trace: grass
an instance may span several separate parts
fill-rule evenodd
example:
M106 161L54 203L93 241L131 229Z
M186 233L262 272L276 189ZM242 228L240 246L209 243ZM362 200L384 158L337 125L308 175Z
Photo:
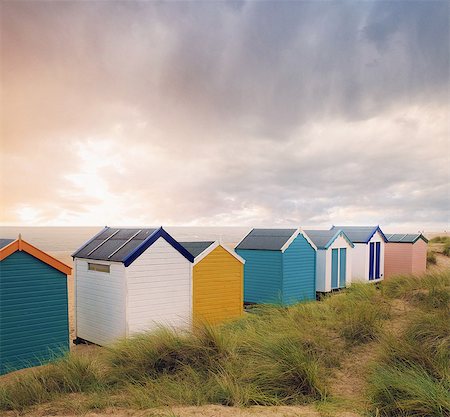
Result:
M82 392L97 392L102 391L105 387L105 374L101 368L100 363L93 359L79 355L71 354L45 367L34 369L18 377L10 384L0 386L0 410L22 410L27 407L33 405L47 402L55 398L60 394L64 394Z
M165 328L120 341L109 348L99 349L99 354L89 357L74 353L50 365L19 374L9 382L0 386L0 410L26 411L37 405L54 407L80 414L109 407L141 409L190 405L217 404L230 406L315 404L317 409L352 409L351 399L336 398L333 394L334 373L362 344L371 343L379 353L367 374L367 398L371 412L386 416L427 415L445 416L448 411L450 332L448 325L450 272L427 274L421 277L405 276L391 279L380 286L357 284L346 290L326 297L320 302L303 303L287 308L276 306L258 306L240 320L219 327L201 326L186 333ZM402 333L391 335L384 324L392 315L391 306L396 299L410 306L406 325Z
M449 257L450 255L450 239L445 243L444 244L443 250L442 252L444 255Z
M450 241L450 236L436 236L429 241L432 243L445 243Z
M450 271L436 273L428 273L421 277L409 276L398 277L383 283L383 293L390 299L401 299L415 308L409 314L407 325L401 334L385 334L380 341L381 352L368 377L368 395L376 414L382 416L424 416L448 417L450 413L450 313L449 304L450 294Z
M428 249L427 252L427 266L434 265L437 263L436 254L434 250Z
M438 251L444 255L449 257L450 255L450 236L437 236L430 240L430 244L431 243L433 248Z

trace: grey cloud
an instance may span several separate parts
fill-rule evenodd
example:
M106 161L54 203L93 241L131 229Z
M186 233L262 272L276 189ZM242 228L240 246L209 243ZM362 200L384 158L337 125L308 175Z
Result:
M39 179L54 192L38 184L25 198L26 180L18 179L3 187L15 203L22 200L43 205L46 197L59 202L61 209L86 212L99 201L79 190L62 197L58 191L71 186L59 176L80 169L69 144L97 137L121 143L126 166L125 173L107 167L99 174L110 190L130 202L132 214L152 207L152 216L175 224L260 209L251 222L296 223L329 219L339 207L377 215L387 222L402 220L402 216L422 221L427 215L443 223L448 221L448 145L448 124L439 137L413 136L416 129L428 129L434 134L432 122L417 122L417 115L398 119L398 126L389 125L395 135L380 131L378 138L366 127L347 141L328 128L325 137L313 136L308 126L313 122L324 126L338 119L343 127L411 108L448 110L449 67L448 2L168 2L35 2L3 2L1 22L1 79L4 102L1 113L4 158L20 158L24 176L49 160ZM148 153L151 163L142 158L136 166L129 151L138 146ZM57 144L57 154L66 156L66 165L45 154ZM169 174L155 177L156 167ZM150 158L153 153L160 155L160 161ZM51 220L51 209L44 215Z

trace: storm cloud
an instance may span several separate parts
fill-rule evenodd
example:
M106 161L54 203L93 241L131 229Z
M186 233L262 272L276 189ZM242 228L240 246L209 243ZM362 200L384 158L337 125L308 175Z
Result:
M270 2L59 2L45 1L1 2L1 190L3 224L62 225L132 224L209 225L328 225L332 223L375 223L404 230L448 228L450 203L449 94L449 3L445 1L383 2Z

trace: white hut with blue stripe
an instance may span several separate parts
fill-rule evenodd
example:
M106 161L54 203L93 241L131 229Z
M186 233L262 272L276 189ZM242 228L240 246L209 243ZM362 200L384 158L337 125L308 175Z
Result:
M336 230L303 230L317 248L316 261L316 291L322 293L329 292L333 290L344 288L351 284L352 270L352 251L354 245L345 233L341 230Z
M74 260L76 324L76 342L88 341L100 345L108 345L116 340L136 333L153 329L159 325L171 326L178 328L188 327L192 321L192 263L194 259L192 255L162 228L156 229L120 229L107 227L89 241L73 254Z
M352 281L369 282L381 281L384 277L384 263L386 238L379 226L334 226L330 229L335 231L342 230L347 235L354 245L352 253Z

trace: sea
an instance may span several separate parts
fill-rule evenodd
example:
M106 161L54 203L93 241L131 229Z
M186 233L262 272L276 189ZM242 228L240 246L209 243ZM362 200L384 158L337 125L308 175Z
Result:
M9 238L16 239L20 233L22 239L44 251L54 253L60 252L69 253L73 253L87 241L101 230L104 226L92 227L31 227L9 226L2 226L0 229L0 238ZM251 227L168 227L164 229L175 238L180 241L194 241L207 240L212 241L217 240L229 246L233 246L237 243L250 231Z

